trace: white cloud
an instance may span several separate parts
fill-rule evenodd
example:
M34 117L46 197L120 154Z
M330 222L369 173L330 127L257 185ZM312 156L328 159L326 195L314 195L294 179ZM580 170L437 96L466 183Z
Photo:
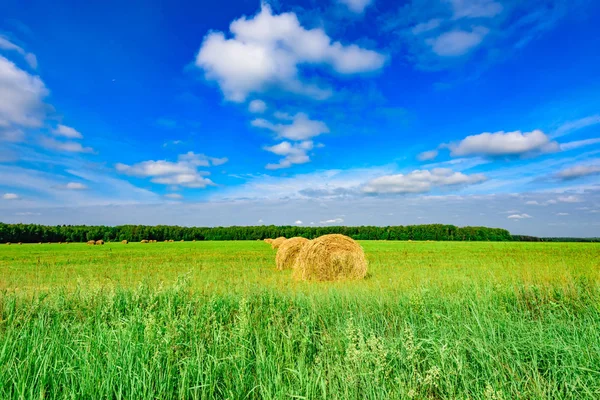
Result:
M360 14L364 12L365 8L371 4L373 0L337 0L341 3L347 6L351 11L355 13Z
M380 194L393 193L397 194L414 193L423 193L428 192L435 187L439 187L474 184L485 181L486 177L482 174L467 175L460 172L455 172L450 169L442 168L430 170L416 170L406 174L401 174L389 175L376 178L368 182L363 188L363 192L373 194Z
M567 122L561 125L550 137L555 138L569 134L580 129L581 129L598 124L600 124L600 115L592 115L578 120L572 121Z
M0 50L15 51L24 57L25 60L33 70L37 68L37 59L35 55L31 53L27 53L23 48L11 42L5 36L0 36Z
M294 224L298 225L302 225L304 223L300 220L298 220L294 222L296 223Z
M5 200L15 200L20 199L20 196L14 193L6 193L1 197Z
M331 219L325 220L318 222L321 224L340 224L344 222L344 219L342 218L334 218L336 219Z
M22 70L13 63L0 55L0 127L6 127L13 125L28 127L37 127L41 126L44 115L44 107L43 98L47 96L49 92L42 81L38 76L33 76Z
M593 139L588 139L576 141L569 142L560 144L560 150L565 151L567 151L583 147L600 143L600 138L595 138Z
M343 45L339 42L332 42L330 37L321 29L308 30L301 26L295 13L273 14L269 5L263 4L260 12L251 18L243 17L232 22L229 27L233 37L227 39L222 32L212 32L205 37L195 61L196 66L204 70L207 79L217 81L226 99L237 102L243 102L249 94L263 91L274 86L294 93L298 93L321 99L329 96L331 91L301 82L298 71L300 65L327 66L340 74L352 74L370 72L381 69L387 58L380 53L353 45Z
M582 201L579 197L573 195L569 195L567 196L562 196L557 199L559 202L568 203L578 203Z
M529 200L531 201L526 201L526 203L524 204L529 205L540 205L540 203L538 201L534 200Z
M493 0L450 0L454 12L453 19L468 18L491 18L501 13L504 7L499 3Z
M431 46L433 52L439 56L446 57L452 57L461 56L467 53L476 47L482 42L484 38L489 32L488 28L481 26L472 27L472 31L456 30L443 33L435 38L427 39L426 43Z
M312 120L304 113L298 113L294 116L290 117L283 113L277 113L276 117L280 119L286 119L290 118L293 122L290 124L283 124L279 123L275 124L267 120L261 118L253 120L251 124L256 127L267 129L277 133L278 138L283 138L296 141L300 141L309 139L324 133L330 133L328 126L324 122L316 120Z
M560 212L555 214L558 216L568 216L571 214L563 212Z
M53 129L52 132L54 135L63 137L71 139L82 139L83 135L79 132L73 128L65 125L59 124L56 129Z
M418 160L423 161L427 161L432 160L436 158L438 154L438 151L436 150L430 150L432 151L427 151L420 153L417 157Z
M307 153L307 152L313 149L314 146L312 141L305 141L295 144L285 141L276 145L264 147L264 149L277 155L284 156L278 164L267 164L266 168L271 170L284 168L288 168L295 164L303 164L311 161Z
M19 143L17 142L23 142L25 139L25 135L23 131L19 129L16 129L12 128L14 129L1 130L0 128L0 141Z
M555 176L560 179L565 180L570 180L592 175L596 175L600 174L600 165L578 165L573 167L567 168L558 172Z
M442 21L441 19L432 19L426 22L420 23L411 28L411 32L415 35L419 35L436 29L441 25Z
M80 143L71 141L63 142L47 137L43 137L40 139L40 143L42 146L52 150L69 152L78 153L92 153L95 151L90 147L83 147Z
M164 197L171 199L178 200L182 199L184 197L180 194L176 193L169 193L164 195Z
M522 214L516 214L510 215L506 218L510 219L514 219L516 220L523 219L528 219L533 217L525 213Z
M264 101L257 99L250 101L248 109L252 113L262 113L266 111L267 107L266 103Z
M199 171L197 167L204 167L220 165L226 162L227 158L220 158L210 157L192 152L188 152L179 156L177 162L172 162L164 160L160 160L156 161L152 160L142 162L132 165L127 165L122 163L118 163L114 166L118 172L131 176L142 178L150 178L153 183L166 185L181 186L192 188L204 188L215 184L210 179L203 177L211 173L204 171Z
M501 131L493 133L488 132L476 135L468 136L457 144L449 144L452 156L467 156L472 155L495 156L510 156L521 155L532 152L543 151L555 151L559 149L557 142L551 142L547 135L539 130L524 133L520 131L507 132Z
M85 190L89 188L84 184L76 182L70 182L65 185L58 186L58 188L68 190Z

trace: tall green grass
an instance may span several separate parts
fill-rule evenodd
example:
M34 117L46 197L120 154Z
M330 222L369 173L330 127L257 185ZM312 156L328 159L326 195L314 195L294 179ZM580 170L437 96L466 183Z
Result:
M0 250L0 273L8 271L0 301L0 398L138 398L323 399L448 398L477 399L600 398L600 288L598 276L598 245L487 244L389 243L364 242L371 265L371 274L366 281L328 284L292 283L289 274L274 271L273 252L263 243L242 243L211 247L197 244L173 244L160 247L115 247L111 248L57 247ZM40 276L27 282L18 277L38 267L54 277ZM111 268L119 283L101 279ZM70 275L57 272L58 265L70 270ZM112 256L112 266L98 261ZM83 277L97 277L97 283Z

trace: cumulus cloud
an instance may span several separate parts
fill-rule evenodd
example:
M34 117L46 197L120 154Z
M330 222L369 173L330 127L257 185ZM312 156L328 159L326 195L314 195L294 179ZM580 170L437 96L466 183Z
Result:
M18 53L22 56L32 69L37 69L37 59L35 55L31 53L26 52L23 48L15 44L10 41L5 37L0 35L0 50L14 51Z
M45 106L42 100L50 93L40 78L29 74L4 57L0 56L0 127L8 127L12 125L27 127L37 127L41 126L45 112L44 113Z
M83 135L74 128L60 124L56 128L52 130L52 133L57 136L63 137L71 139L82 139Z
M559 150L559 146L556 142L550 141L549 137L540 130L524 133L520 131L507 132L501 131L493 133L488 132L470 136L467 137L458 143L450 144L451 156L468 156L472 155L495 156L515 156L533 152L546 152Z
M339 3L343 4L348 7L348 9L355 13L360 14L364 12L365 8L371 4L373 0L337 0L339 1Z
M423 161L427 161L432 160L436 158L438 154L438 151L436 150L430 150L432 151L427 151L420 153L417 157L418 160Z
M95 151L90 147L84 147L81 143L70 141L63 142L47 137L43 137L40 139L40 143L42 146L52 150L68 152L79 153L92 153Z
M597 175L600 174L600 165L578 165L573 167L567 168L560 171L555 175L557 179L566 180L571 180L593 175Z
M522 214L516 214L510 215L506 218L511 219L517 220L524 219L528 219L533 217L525 213Z
M292 122L290 124L274 123L262 118L256 119L251 122L252 126L270 130L276 133L278 137L296 141L306 140L322 134L330 132L328 127L324 122L316 120L312 120L304 113L298 113L294 116L289 118ZM281 119L288 119L287 115L282 113L277 113L276 116Z
M264 101L257 99L250 101L248 109L252 113L263 113L266 111L267 107L266 103Z
M307 152L313 149L314 145L312 141L305 141L295 144L285 141L276 145L264 147L264 149L277 155L284 156L277 164L267 164L266 168L271 170L284 168L288 168L295 164L303 164L309 162L310 160Z
M299 76L300 65L325 66L339 74L355 74L375 71L382 68L387 58L383 54L354 45L344 45L339 42L334 42L321 28L307 29L302 27L295 13L285 13L274 15L269 5L263 4L260 12L251 18L243 17L230 23L231 38L227 38L223 32L211 32L204 39L195 61L195 65L204 70L207 79L218 83L226 99L235 102L244 102L249 94L263 91L271 87L278 87L290 92L302 94L321 99L330 95L330 91L302 82Z
M583 201L577 196L573 195L568 195L566 196L561 196L557 198L558 203L559 202L566 203L578 203Z
M455 186L479 183L485 181L486 177L482 174L467 175L461 172L455 172L450 169L442 168L438 168L431 170L416 170L406 174L401 174L389 175L376 178L368 182L363 188L363 192L371 194L394 194L423 193L431 191L435 187Z
M335 219L330 219L321 221L318 223L323 224L340 224L344 222L344 219L342 218L333 218Z
M294 224L298 225L302 225L304 223L300 220L298 220L294 222L296 223Z
M14 193L6 193L1 197L5 200L16 200L20 199L20 196Z
M431 48L433 52L439 56L446 57L451 57L462 56L478 46L489 32L488 28L481 26L476 26L470 31L460 30L456 30L445 32L434 38L427 39L426 42Z
M152 160L142 162L132 165L118 163L114 166L118 172L131 176L142 178L150 178L153 183L166 185L181 186L192 188L204 188L214 184L211 180L205 177L210 172L204 171L199 171L197 167L204 167L220 165L228 160L225 158L220 158L210 157L192 152L188 152L179 156L177 162L172 162L164 160L160 160L156 161Z

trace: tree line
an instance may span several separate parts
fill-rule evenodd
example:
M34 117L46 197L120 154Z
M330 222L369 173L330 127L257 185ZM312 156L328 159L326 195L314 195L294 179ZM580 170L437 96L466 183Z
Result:
M144 240L186 240L210 241L219 240L260 240L268 238L301 236L310 239L326 234L336 233L343 234L358 240L421 240L454 241L578 241L598 242L599 238L541 238L532 236L512 235L506 229L482 227L459 227L452 225L437 224L398 226L335 226L321 227L275 226L186 227L163 225L153 226L137 225L103 226L67 225L49 226L30 224L8 224L0 223L0 243L11 242L35 243L40 242L86 242L90 240L102 240L109 242L126 240L134 242Z
M35 243L40 242L86 242L90 240L102 240L109 242L127 240L133 242L144 240L183 240L187 241L196 240L261 240L267 238L302 236L311 239L326 234L338 233L343 234L358 240L427 240L450 241L509 241L514 239L506 229L479 227L461 227L439 224L400 226L339 226L317 227L281 226L185 227L164 225L152 226L138 225L104 226L65 225L49 226L30 224L8 224L0 223L0 243L11 242Z

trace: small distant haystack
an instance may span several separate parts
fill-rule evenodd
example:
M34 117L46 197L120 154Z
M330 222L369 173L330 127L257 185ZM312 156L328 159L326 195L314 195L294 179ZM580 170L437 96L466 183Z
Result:
M169 240L164 240L165 243L169 242L167 241Z
M273 249L278 249L281 244L287 240L285 237L279 237L271 241L271 245Z
M175 241L172 239L170 239L169 242L172 243Z
M264 239L264 242L270 244L272 244L273 240L274 239L268 238Z
M193 239L192 242L196 242L196 239Z
M276 256L276 264L278 270L293 269L299 253L302 248L308 241L308 239L301 237L294 237L284 241L279 247Z
M145 239L140 241L142 242L140 243L149 243L149 241Z
M122 242L120 243L124 244L128 244L128 241L126 240L122 240Z
M183 238L181 241L180 239L180 242L184 242Z
M349 237L338 234L329 234L310 241L303 246L298 256L294 269L294 277L297 279L306 280L329 281L347 279L362 279L366 276L367 270L367 263L364 252L360 245L355 241Z
M87 245L95 245L96 243L97 242L93 240L89 240L87 243Z
M41 242L37 243L40 245L43 243Z
M104 241L102 240L98 240L94 243L97 245L104 245Z
M11 243L9 242L7 242L6 245L11 245Z

